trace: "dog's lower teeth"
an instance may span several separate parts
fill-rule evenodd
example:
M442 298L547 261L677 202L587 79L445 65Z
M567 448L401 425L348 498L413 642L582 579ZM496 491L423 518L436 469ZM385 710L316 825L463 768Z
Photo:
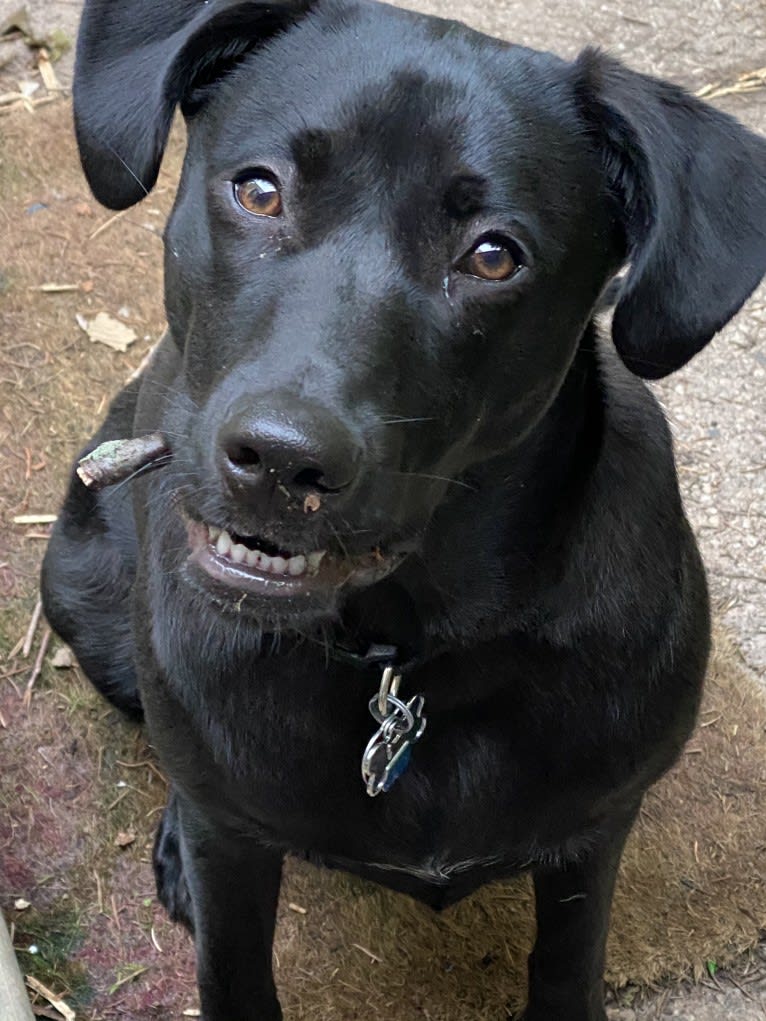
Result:
M245 564L262 572L277 575L287 575L293 577L299 577L307 572L316 573L324 555L324 551L313 552L307 555L300 554L289 558L278 556L272 557L258 550L249 549L241 543L234 542L231 536L227 531L216 526L208 526L208 540L213 545L218 556L225 558L236 564Z
M311 573L315 573L318 571L321 561L325 554L325 551L310 553L307 558L308 567Z

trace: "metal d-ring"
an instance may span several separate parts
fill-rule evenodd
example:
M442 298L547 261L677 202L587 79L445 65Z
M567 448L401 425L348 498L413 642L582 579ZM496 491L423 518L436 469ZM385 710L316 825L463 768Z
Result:
M383 669L377 701L378 711L383 718L388 714L388 696L397 697L402 678L402 674L395 674L394 667L390 665Z

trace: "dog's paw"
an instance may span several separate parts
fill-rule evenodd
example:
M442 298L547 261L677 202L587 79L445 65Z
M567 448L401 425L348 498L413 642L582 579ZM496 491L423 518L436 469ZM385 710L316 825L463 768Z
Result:
M192 909L190 895L184 874L179 845L177 816L172 793L164 812L156 835L153 852L153 863L158 897L171 919L182 924L193 934Z

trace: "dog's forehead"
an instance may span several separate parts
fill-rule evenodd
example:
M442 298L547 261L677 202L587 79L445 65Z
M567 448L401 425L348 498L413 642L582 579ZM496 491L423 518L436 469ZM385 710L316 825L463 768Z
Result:
M532 147L547 155L570 134L561 127L576 125L567 64L556 57L512 45L471 30L464 25L379 4L351 4L332 0L315 8L313 14L254 54L228 79L215 102L216 153L224 160L247 162L256 146L279 157L292 158L294 139L317 126L356 152L376 147L394 162L397 154L438 150L457 164L513 149L520 154Z

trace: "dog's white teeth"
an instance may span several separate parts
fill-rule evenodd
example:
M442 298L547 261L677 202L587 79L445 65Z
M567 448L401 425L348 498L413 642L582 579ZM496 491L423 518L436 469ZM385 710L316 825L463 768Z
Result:
M311 552L307 558L309 572L313 574L317 572L323 557L325 556L325 551Z
M246 547L241 544L236 543L232 544L229 556L235 563L243 563L246 559L248 551Z
M298 576L303 574L306 569L306 557L302 555L298 555L290 558L287 562L287 571L292 576Z
M232 547L232 543L230 535L226 530L222 530L219 535L215 544L216 552L221 556L228 556Z
M259 550L251 550L241 543L235 542L226 530L212 525L208 527L208 537L218 556L224 557L236 564L244 564L265 573L284 576L299 577L308 572L315 575L326 551L313 552L307 555L301 554L287 558L280 556L270 556Z

